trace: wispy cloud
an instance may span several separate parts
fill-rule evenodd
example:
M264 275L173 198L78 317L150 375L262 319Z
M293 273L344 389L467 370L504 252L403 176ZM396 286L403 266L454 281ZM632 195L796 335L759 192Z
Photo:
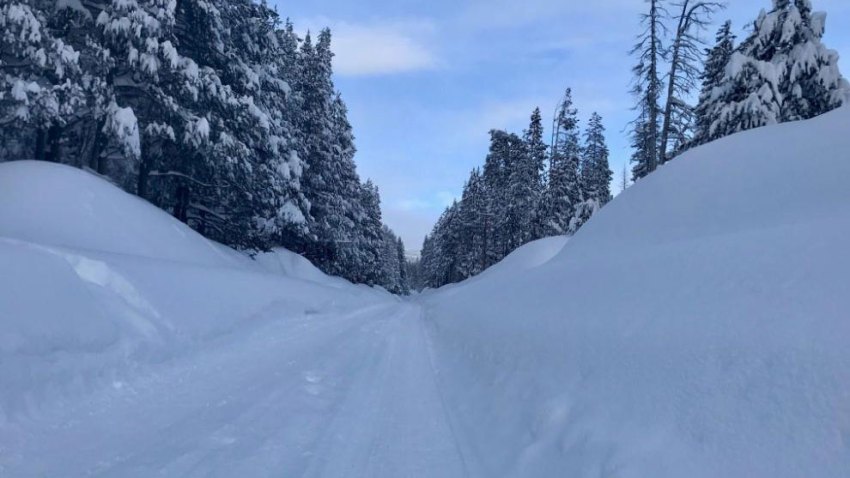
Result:
M534 23L544 22L562 18L566 15L580 16L609 15L613 12L619 14L629 14L640 10L644 4L637 0L598 0L591 2L586 2L555 0L528 0L524 1L508 0L470 0L459 16L462 22L480 27L493 28L518 27Z
M440 211L444 208L451 205L457 198L456 193L449 191L440 191L429 197L425 198L409 198L398 201L392 208L401 211Z
M396 205L396 209L403 211L408 211L427 210L432 208L433 204L429 201L418 198L410 198L399 201Z
M439 63L436 55L429 46L427 41L434 30L433 24L425 20L383 21L364 23L356 23L325 18L317 18L298 23L314 30L329 26L333 32L334 70L337 75L350 76L373 76L397 74L427 70L437 67Z

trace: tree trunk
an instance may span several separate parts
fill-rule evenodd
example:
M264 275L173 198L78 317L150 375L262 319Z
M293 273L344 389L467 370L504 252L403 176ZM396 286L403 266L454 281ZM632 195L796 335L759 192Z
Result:
M46 131L42 128L38 128L36 134L35 146L34 159L41 161L45 159L46 141Z
M97 121L95 125L94 138L92 143L92 147L89 158L89 167L94 170L99 174L104 175L106 172L106 162L103 154L105 147L105 136L102 131L105 124L105 118Z
M662 165L667 162L667 151L672 120L672 115L673 103L675 92L675 81L679 65L682 39L688 28L688 8L690 0L685 0L682 5L682 11L678 23L670 65L671 69L669 74L667 95L663 120L663 125L661 133L659 161Z
M184 185L180 185L177 190L177 203L175 211L175 217L180 221L184 223L188 222L189 201L190 197L190 191L188 187Z
M659 49L658 26L659 16L657 0L651 0L650 20L651 50L650 54L651 58L647 96L649 101L649 128L650 144L647 161L647 174L652 172L657 168L658 152L658 118L659 114L657 101L659 96L658 85L658 56L660 53Z
M60 162L61 157L60 144L62 129L59 125L54 124L49 127L47 134L47 141L49 148L46 153L46 161L57 163Z
M141 157L139 168L139 172L137 180L137 195L143 199L147 199L148 191L148 186L150 171L150 166L149 162L150 160L147 154L143 150Z

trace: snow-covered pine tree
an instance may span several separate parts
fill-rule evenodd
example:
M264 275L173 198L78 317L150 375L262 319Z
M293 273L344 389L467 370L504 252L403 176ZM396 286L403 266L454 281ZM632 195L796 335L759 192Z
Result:
M667 29L662 20L669 15L664 4L664 0L645 0L648 5L648 12L641 14L641 21L644 31L638 38L630 53L637 58L638 62L633 69L634 79L632 92L637 101L635 108L638 113L638 119L633 122L633 136L640 136L644 138L641 142L641 148L636 149L632 159L636 163L633 172L635 178L640 178L654 171L659 163L661 116L660 102L662 86L660 66L665 59L666 48L661 41Z
M596 203L597 209L607 204L612 198L610 187L613 175L609 165L609 150L606 143L604 126L600 115L594 112L591 117L585 130L584 145L582 152L581 175L581 182L585 201L592 201Z
M500 259L515 249L529 242L533 235L533 212L539 202L539 193L540 175L538 162L539 157L532 158L526 141L514 134L509 134L506 138L505 163L506 187L502 208L504 216L499 218L497 237L501 236L501 244ZM539 110L537 117L539 126Z
M611 200L610 185L613 175L608 162L609 151L605 141L604 133L605 129L600 115L593 113L586 129L580 169L580 182L582 189L582 200L577 206L568 226L568 234L575 234L597 211Z
M838 55L824 46L821 41L824 31L826 14L814 13L809 0L773 0L773 7L769 12L762 11L755 23L749 36L731 56L720 83L711 90L709 97L713 103L708 103L702 114L709 130L708 139L718 138L741 131L775 123L810 118L834 109L847 102L850 86L837 69Z
M423 288L429 288L434 287L436 274L437 250L433 235L433 229L431 234L427 235L423 241L423 245L420 252L421 256L419 262L419 282ZM435 223L435 230L437 226Z
M281 25L277 14L264 3L251 0L91 0L85 1L11 0L0 6L0 161L35 157L92 169L169 212L210 238L244 249L265 249L280 244L318 252L312 256L331 273L361 278L376 271L354 266L375 262L367 257L376 247L374 239L380 231L366 215L363 192L353 161L353 138L344 105L331 83L330 32L323 31L315 48L308 40L302 49L291 22ZM309 185L302 175L309 165ZM320 218L310 217L309 203Z
M0 5L0 161L23 158L59 161L59 145L62 128L73 122L78 111L85 108L87 99L79 63L80 52L66 42L50 25L51 18L67 15L64 11L56 11L53 1L21 1L11 0Z
M407 259L405 267L406 276L410 291L421 291L426 287L425 285L423 271L423 264L421 256L419 257Z
M388 226L382 226L382 255L381 262L384 268L383 275L384 281L380 285L392 293L399 295L404 295L409 294L410 290L407 278L407 269L403 243Z
M719 98L715 96L723 80L725 72L735 50L735 36L732 32L732 26L731 21L726 21L717 32L715 46L706 51L706 61L701 75L702 85L698 106L695 111L696 122L695 133L690 146L697 146L717 139L717 135L712 126L717 122L719 113L718 102Z
M332 68L331 35L329 30L323 30L315 47L308 33L300 48L300 69L297 79L297 89L301 97L300 136L303 142L303 156L307 169L304 179L304 192L311 205L310 239L297 249L326 273L344 277L357 281L362 275L358 248L362 243L357 221L363 216L362 189L353 160L355 150L351 126L347 119L347 111L332 82Z
M828 49L822 42L827 16L825 12L813 12L811 0L794 0L793 5L788 6L781 32L778 50L779 58L774 58L773 63L784 62L778 87L783 99L780 122L810 119L839 107L847 101L850 94L850 85L840 73L838 63L839 57L836 51Z
M403 240L399 237L396 241L396 247L397 263L399 268L398 273L400 289L398 294L405 295L409 295L412 287L408 271L409 271L405 247Z
M647 122L647 117L642 115L632 123L630 135L632 155L629 161L635 165L632 168L631 180L634 182L644 177L650 173L649 166L647 159L652 153L653 149L657 150L657 146L653 141L654 136L651 133L649 124Z
M581 203L582 197L579 172L581 153L578 113L573 104L571 89L567 89L564 97L559 105L554 121L548 180L542 207L541 237L569 234L569 226L577 206Z
M253 235L260 248L278 246L294 237L303 237L307 230L307 204L301 188L302 163L299 155L295 123L297 107L291 86L297 67L297 40L290 22L281 30L276 13L263 3L257 3L252 0L241 0L229 3L223 13L232 25L229 37L237 54L226 66L234 83L233 89L241 98L243 117L259 126L246 128L233 132L235 136L243 138L253 151L250 192L251 210L256 226Z
M501 130L492 130L490 134L491 138L489 151L486 158L482 176L484 181L486 194L486 205L485 222L487 242L484 247L486 268L497 262L502 258L508 232L500 228L505 224L507 197L509 178L508 164L512 148L510 134Z
M441 215L430 236L426 238L422 253L423 271L425 278L425 286L433 288L437 288L447 284L458 282L464 279L458 268L460 253L459 203L455 202Z
M387 226L383 226L381 233L381 263L384 270L382 271L383 281L380 285L389 291L395 294L402 294L403 290L401 278L401 266L399 259L397 247L398 245L396 236L393 233Z
M386 285L392 283L393 277L387 276L392 274L393 265L385 263L386 258L380 203L380 197L378 187L369 179L361 188L361 198L359 202L362 210L355 223L355 241L351 244L355 247L351 252L351 262L346 267L345 277L349 277L352 281L369 285Z
M488 256L487 247L489 243L487 234L493 219L489 214L489 206L487 200L487 193L480 169L476 168L470 174L469 179L464 187L460 207L460 222L462 230L460 234L462 242L461 248L462 254L459 265L460 275L465 278L477 275L487 267Z
M741 51L736 51L732 56L723 81L713 94L717 101L717 111L710 113L712 117L716 118L710 129L712 136L719 138L742 131L777 123L781 113L781 97L775 82L777 75L775 65L769 62L761 61L747 55Z
M538 216L542 213L543 199L545 188L545 176L548 147L544 141L544 132L540 109L536 108L532 114L529 127L524 133L523 138L526 150L526 187L529 194L527 221L523 226L523 244L543 237L539 226L541 222Z

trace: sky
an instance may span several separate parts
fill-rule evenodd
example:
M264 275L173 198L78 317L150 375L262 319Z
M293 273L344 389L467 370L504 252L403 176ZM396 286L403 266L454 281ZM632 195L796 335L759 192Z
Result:
M471 169L484 163L489 141L488 131L495 128L521 133L535 107L541 107L547 129L554 110L567 87L572 88L576 105L584 121L595 111L603 115L616 183L620 181L630 154L627 128L634 115L629 91L633 61L627 53L640 29L638 17L645 4L640 0L319 0L294 2L273 0L281 16L291 18L300 32L330 27L333 33L335 83L346 102L356 138L358 171L363 179L371 178L380 188L384 222L401 236L408 250L415 253L443 210L459 195ZM842 59L842 70L850 72L850 0L813 0L814 8L828 12L826 45L848 56ZM740 38L762 8L770 8L770 0L730 0L728 8L715 17L717 25L730 18ZM703 35L713 41L716 25Z

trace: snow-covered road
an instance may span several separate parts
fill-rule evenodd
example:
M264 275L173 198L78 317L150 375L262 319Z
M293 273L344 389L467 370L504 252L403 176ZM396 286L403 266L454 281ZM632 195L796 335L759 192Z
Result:
M212 344L160 365L125 382L118 382L80 401L64 401L61 407L45 411L30 421L2 428L0 466L3 476L105 476L116 477L187 476L362 477L451 477L468 475L442 403L418 304L407 302L391 302L347 314L309 315L294 319L271 320L250 331L229 334Z

